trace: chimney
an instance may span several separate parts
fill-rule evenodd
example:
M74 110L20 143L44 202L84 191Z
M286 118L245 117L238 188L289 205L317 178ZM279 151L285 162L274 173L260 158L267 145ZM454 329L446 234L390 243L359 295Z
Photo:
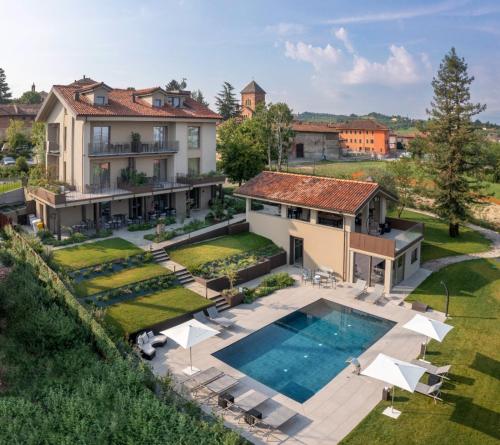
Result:
M35 83L33 83L31 89L31 90L33 93L36 92Z
M135 93L132 93L132 100L135 104L136 100L136 96Z
M77 101L79 101L80 94L79 92L75 92L74 95L74 99Z

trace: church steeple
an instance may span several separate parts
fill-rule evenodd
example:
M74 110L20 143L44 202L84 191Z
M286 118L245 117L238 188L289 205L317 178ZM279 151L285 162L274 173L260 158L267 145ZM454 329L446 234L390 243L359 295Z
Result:
M36 92L36 89L34 81L31 88L32 93L33 92Z
M265 98L266 92L253 80L241 90L241 113L243 117L251 117L255 110L257 105L261 103L265 103Z

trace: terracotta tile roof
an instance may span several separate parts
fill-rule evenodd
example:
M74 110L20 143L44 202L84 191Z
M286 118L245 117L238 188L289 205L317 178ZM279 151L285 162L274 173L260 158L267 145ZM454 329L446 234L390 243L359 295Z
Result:
M327 123L315 123L295 121L292 124L292 129L296 132L319 133L339 133L338 129Z
M10 116L14 117L19 116L31 116L35 117L41 107L41 104L0 104L0 116Z
M128 89L111 89L108 93L108 105L93 105L84 95L80 94L79 99L75 99L75 93L81 91L82 87L87 91L92 85L71 84L69 85L54 85L53 90L59 94L68 105L77 115L103 117L129 117L192 118L220 119L220 115L212 111L207 107L189 97L184 98L184 108L176 108L166 104L162 108L153 107L144 100L133 96L139 91L141 95L150 90L155 91L158 87L140 90ZM94 82L94 84L100 85L100 83Z
M353 120L349 122L331 124L339 130L387 130L389 128L372 119L356 119L358 120Z
M288 173L264 171L250 180L235 191L235 194L245 196L282 203L354 215L374 193L381 188L375 182L366 182Z

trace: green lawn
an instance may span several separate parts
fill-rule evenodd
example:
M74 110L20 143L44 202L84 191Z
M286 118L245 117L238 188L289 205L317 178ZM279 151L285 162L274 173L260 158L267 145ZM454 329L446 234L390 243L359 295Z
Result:
M22 185L21 181L3 181L5 182L0 182L0 194L8 192L22 187Z
M160 291L153 294L117 304L109 307L106 314L106 318L108 322L115 326L124 333L130 334L160 322L188 313L199 311L213 304L211 300L206 299L190 290L183 287L174 287L169 289Z
M404 211L401 218L421 222L425 224L424 240L422 247L422 263L426 261L448 256L458 255L472 253L483 252L488 250L490 246L490 241L481 234L462 225L460 228L460 238L450 238L448 234L448 225L440 220L420 213L408 211ZM391 212L391 216L397 217L396 212Z
M211 240L183 247L169 251L170 258L190 270L194 269L205 263L225 258L236 254L254 250L268 245L272 244L272 241L264 237L249 232L232 235L228 235Z
M500 440L500 321L500 273L498 260L474 260L450 266L432 275L407 298L411 300L418 300L429 304L437 310L444 311L445 300L440 280L447 282L451 295L449 323L455 327L442 343L430 342L426 358L437 364L452 364L451 380L443 386L443 403L434 404L430 398L400 390L396 391L395 407L403 412L397 421L380 414L389 403L381 402L342 443L343 445L430 444L451 445L498 444Z
M58 263L71 269L75 270L111 261L121 258L126 258L133 255L144 253L144 251L133 244L121 238L112 238L91 243L83 244L77 246L60 249L54 251L54 258Z
M318 175L336 177L340 176L343 177L355 175L353 176L355 177L360 175L368 170L386 168L387 162L383 161L354 161L350 162L320 162L315 164L309 163L294 167L290 167L288 171L292 171L310 174L314 173Z
M76 287L77 294L80 296L89 296L100 292L117 288L140 281L163 275L167 275L171 274L171 271L159 265L153 263L149 263L136 267L126 269L110 275L99 276L92 279L81 281Z

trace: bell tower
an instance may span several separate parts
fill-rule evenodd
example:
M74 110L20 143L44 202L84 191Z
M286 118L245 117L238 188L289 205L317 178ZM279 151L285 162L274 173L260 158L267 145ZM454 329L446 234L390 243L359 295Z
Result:
M252 81L241 90L241 115L244 117L252 117L257 105L261 103L265 103L265 98L266 92L254 81Z

